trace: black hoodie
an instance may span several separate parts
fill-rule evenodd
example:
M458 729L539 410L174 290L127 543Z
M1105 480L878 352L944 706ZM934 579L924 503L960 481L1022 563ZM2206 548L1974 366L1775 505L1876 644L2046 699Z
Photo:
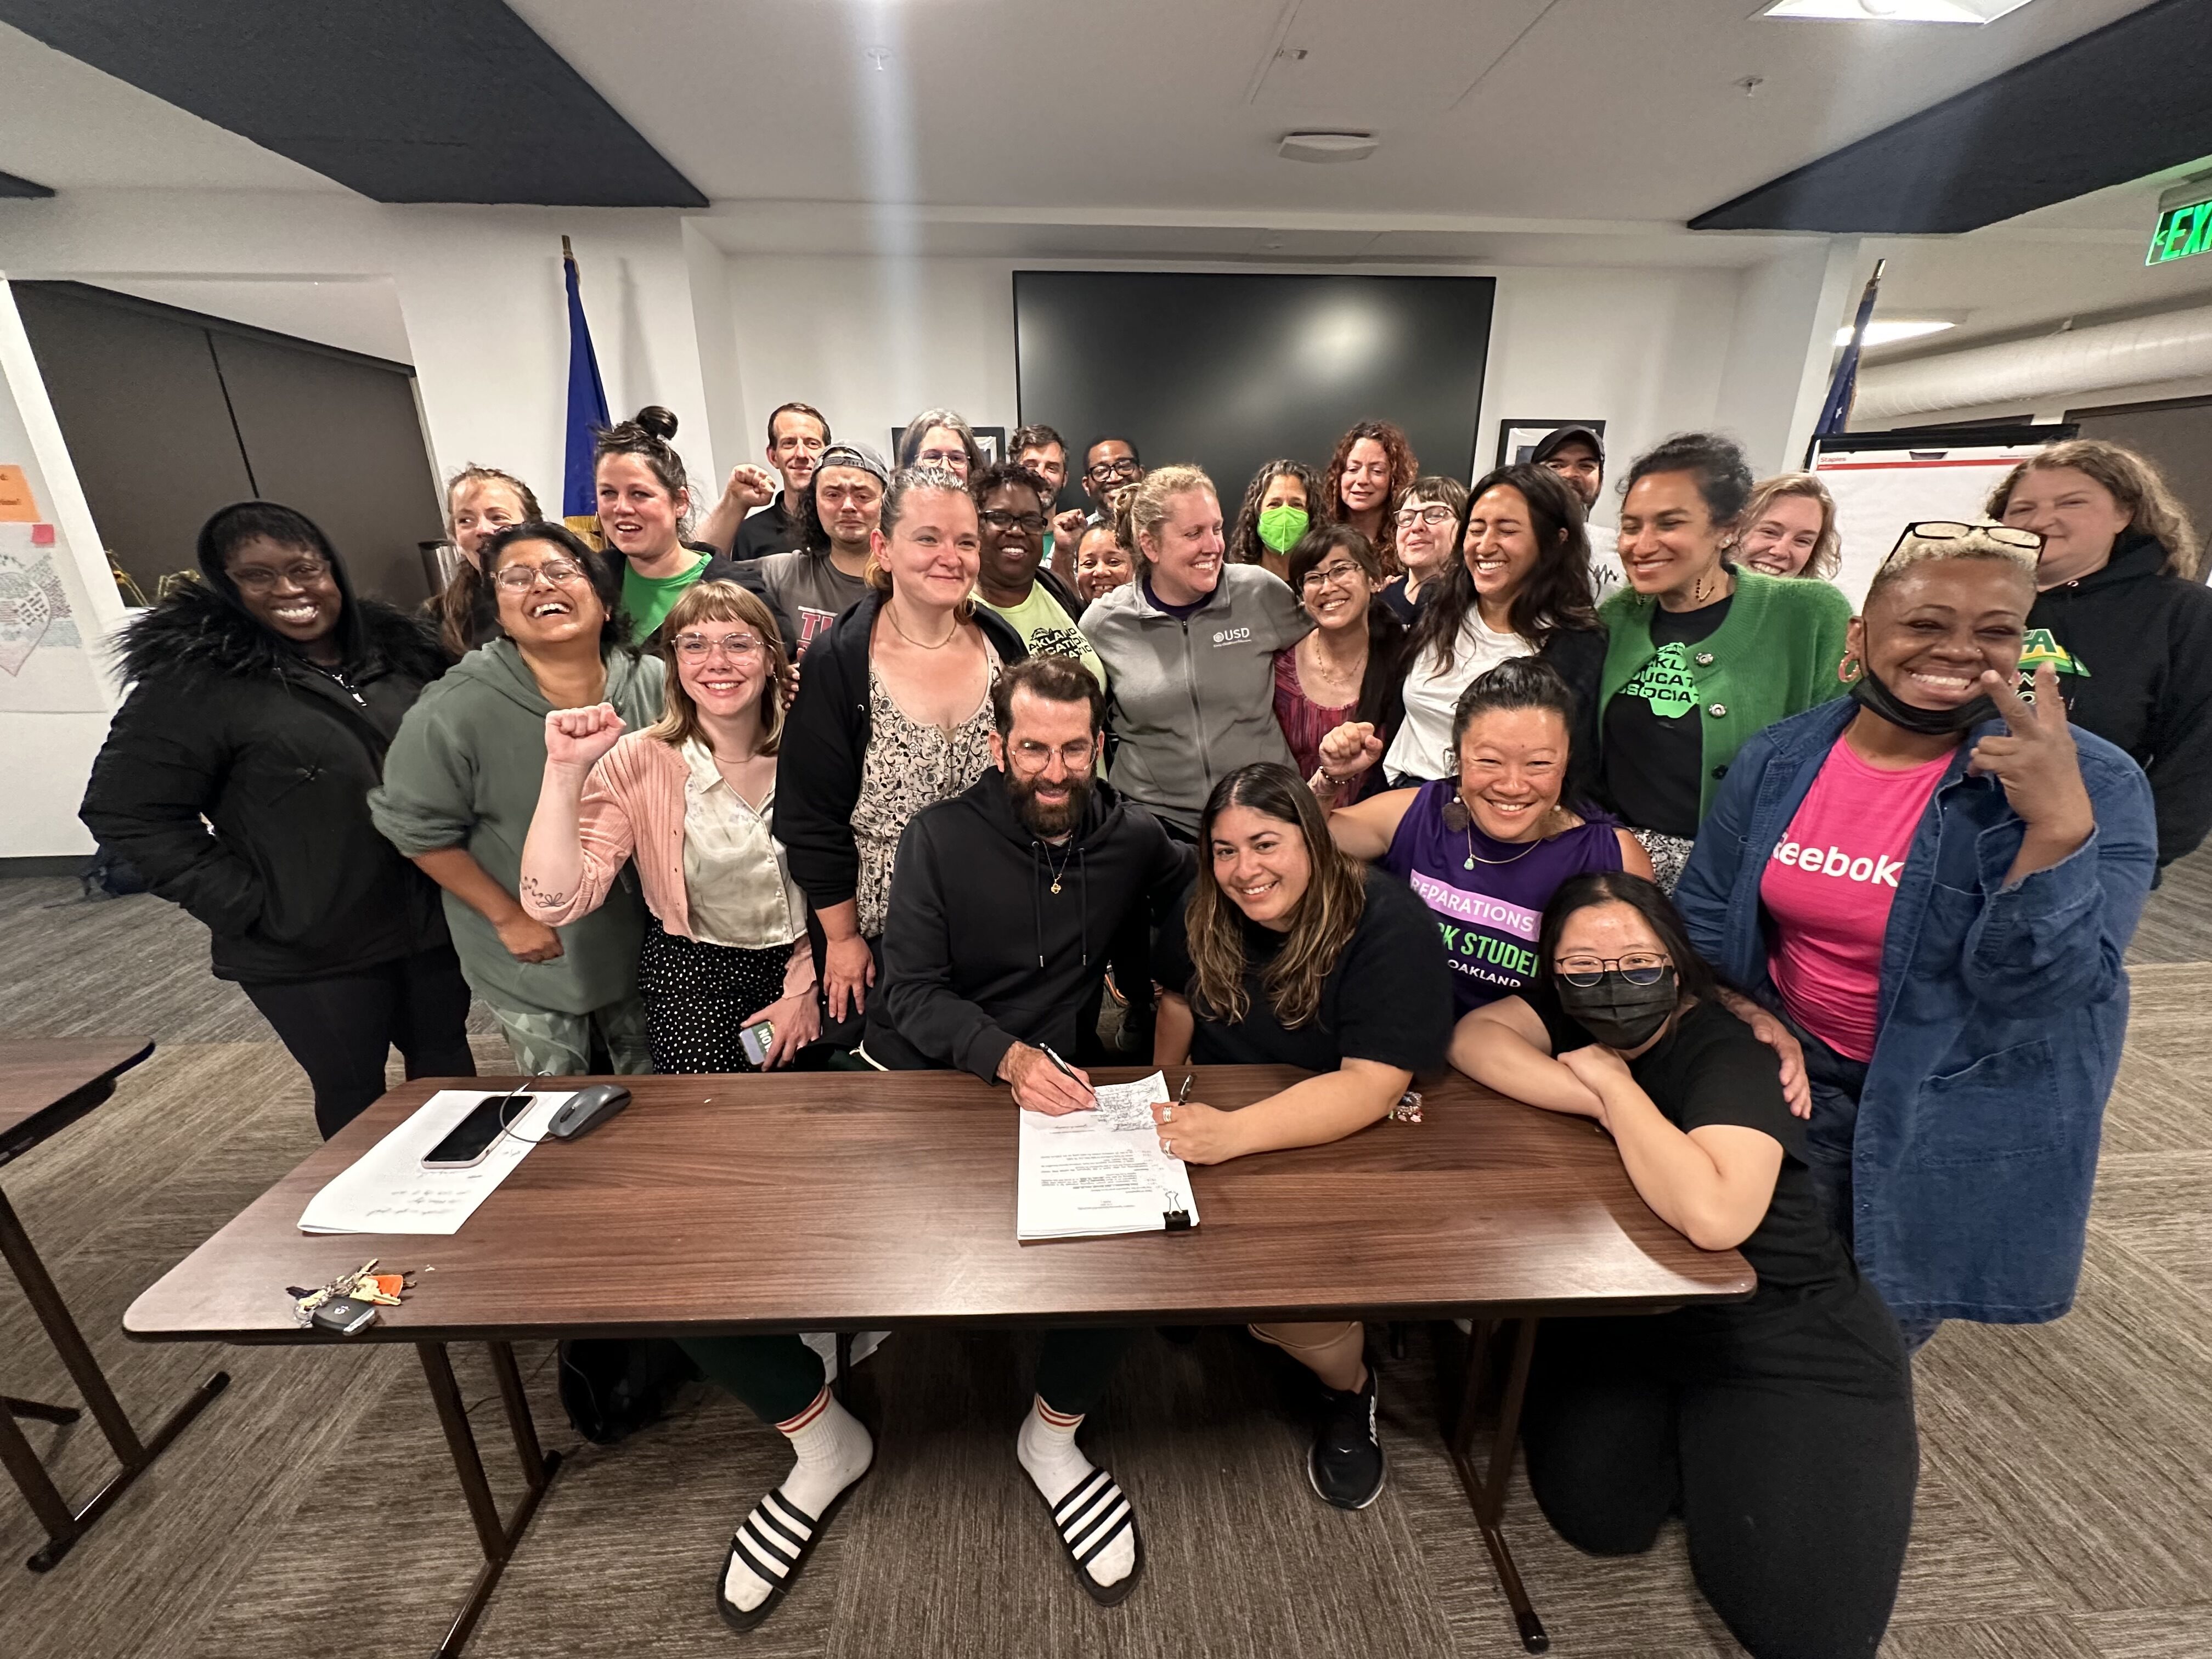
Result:
M2138 531L2120 537L2107 563L2098 571L2039 594L2030 613L2021 673L2030 677L2043 660L2053 660L2072 721L2126 750L2143 768L2154 793L2160 867L2197 848L2212 826L2212 588L2164 571L2168 551L2156 538Z
M1191 856L1145 808L1124 801L1103 781L1095 784L1079 831L1059 848L1041 841L1018 819L1000 769L992 768L960 795L923 809L908 824L897 850L884 942L884 973L867 1006L866 1045L869 1056L890 1069L959 1068L993 1082L1006 1050L1018 1041L1072 1055L1106 964L1109 943L1132 913L1156 902L1164 908L1190 878Z
M188 583L126 625L122 641L122 677L132 687L95 761L79 816L97 839L142 872L155 892L179 904L210 927L215 975L250 983L299 981L347 973L447 944L436 890L373 828L365 801L402 717L444 661L429 628L388 605L353 597L342 562L330 557L344 603L338 635L350 689L322 672L247 612L209 550L203 548L204 583Z

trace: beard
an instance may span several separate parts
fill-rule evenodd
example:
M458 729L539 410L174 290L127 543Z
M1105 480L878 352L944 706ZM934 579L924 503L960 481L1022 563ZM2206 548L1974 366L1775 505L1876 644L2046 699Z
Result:
M1034 835L1048 841L1070 833L1082 820L1094 785L1091 776L1069 777L1066 781L1066 799L1060 803L1042 803L1037 798L1038 780L1023 780L1008 774L1006 787L1018 820Z

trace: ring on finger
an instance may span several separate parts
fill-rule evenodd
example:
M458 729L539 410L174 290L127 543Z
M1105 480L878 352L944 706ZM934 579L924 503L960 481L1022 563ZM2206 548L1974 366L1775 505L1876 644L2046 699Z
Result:
M1163 1115L1163 1122L1172 1122L1174 1109L1173 1105L1169 1105L1164 1109Z
M1172 1140L1164 1138L1160 1143L1162 1152L1166 1154L1172 1155Z

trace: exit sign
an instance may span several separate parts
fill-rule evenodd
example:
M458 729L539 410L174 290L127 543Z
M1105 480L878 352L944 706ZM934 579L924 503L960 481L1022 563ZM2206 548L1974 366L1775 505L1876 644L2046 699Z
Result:
M2212 250L2212 198L2172 206L2161 212L2149 245L2145 264L2153 266Z

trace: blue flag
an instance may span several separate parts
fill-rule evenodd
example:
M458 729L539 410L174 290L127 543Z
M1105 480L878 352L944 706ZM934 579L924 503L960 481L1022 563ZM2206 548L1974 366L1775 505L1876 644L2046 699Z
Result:
M1856 393L1856 380L1865 338L1877 299L1878 289L1886 261L1879 259L1861 298L1850 337L1838 363L1814 434L1814 439L1839 435L1846 429Z
M608 407L580 296L578 268L564 236L563 254L569 334L569 348L562 511L568 520L593 519L597 512L593 462L596 432L610 425Z

